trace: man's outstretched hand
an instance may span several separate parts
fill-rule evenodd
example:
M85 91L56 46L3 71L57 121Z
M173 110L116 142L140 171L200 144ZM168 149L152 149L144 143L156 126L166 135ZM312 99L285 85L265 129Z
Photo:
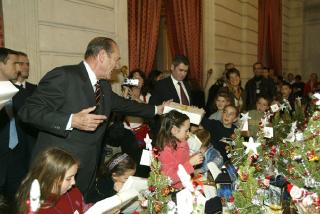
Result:
M104 115L98 115L90 113L92 112L96 109L95 105L94 107L91 107L84 109L77 113L73 114L71 125L72 128L74 128L85 131L95 131L99 125L107 119L108 118Z
M164 108L164 106L168 105L174 100L170 99L172 100L165 101L161 104L163 105L156 106L157 108L157 114L159 115L163 114Z

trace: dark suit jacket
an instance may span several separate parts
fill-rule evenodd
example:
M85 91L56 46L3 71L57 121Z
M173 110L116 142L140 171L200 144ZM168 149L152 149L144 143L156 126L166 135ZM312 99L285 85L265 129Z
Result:
M76 113L86 108L95 106L95 95L87 72L82 61L80 64L60 67L54 69L46 74L40 82L36 91L27 101L25 106L20 110L19 115L23 121L32 123L40 129L40 131L35 149L35 153L42 151L49 147L58 147L68 151L80 160L80 166L76 180L79 187L83 194L87 193L93 181L101 148L101 144L107 127L106 122L102 124L93 132L82 131L77 129L70 131L65 130L71 113ZM108 117L112 111L124 112L135 116L148 117L152 117L155 112L155 107L122 98L113 92L109 83L102 79L100 82L103 98L102 113Z
M19 89L19 91L12 99L13 112L15 116L16 127L18 139L19 143L13 150L9 149L10 125L10 119L6 111L6 109L4 106L0 111L0 170L0 188L6 182L6 178L11 177L11 179L17 178L22 179L27 171L28 163L28 151L27 146L30 139L25 136L27 135L23 127L23 122L16 117L17 111L20 109L26 98L26 95L23 90Z
M150 104L159 105L168 100L173 99L173 102L180 103L179 95L178 94L176 90L173 82L171 78L171 76L168 77L157 82L153 91L152 90L152 95L150 98L149 102ZM189 101L190 105L192 105L192 101L191 90L190 86L187 81L183 81L184 85L186 89L190 100Z

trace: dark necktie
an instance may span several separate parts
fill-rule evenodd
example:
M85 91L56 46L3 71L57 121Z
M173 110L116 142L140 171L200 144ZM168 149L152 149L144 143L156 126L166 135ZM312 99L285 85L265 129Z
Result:
M183 89L181 82L178 82L178 84L180 87L180 93L181 103L184 105L189 105L189 102L187 97Z
M101 94L102 96L101 91L101 87L99 83L99 82L98 80L96 84L95 85L95 89L96 87L95 92L95 96L96 106L98 107L100 105L101 101Z

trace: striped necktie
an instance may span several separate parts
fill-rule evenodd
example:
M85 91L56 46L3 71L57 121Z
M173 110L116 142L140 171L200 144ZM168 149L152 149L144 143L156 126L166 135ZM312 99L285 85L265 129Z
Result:
M100 106L101 100L101 94L102 96L101 91L101 87L99 82L98 80L96 84L95 85L95 89L96 87L95 92L95 99L97 107L99 104Z
M182 86L181 82L178 82L178 84L180 87L180 92L181 104L185 105L189 105L189 102L187 97Z

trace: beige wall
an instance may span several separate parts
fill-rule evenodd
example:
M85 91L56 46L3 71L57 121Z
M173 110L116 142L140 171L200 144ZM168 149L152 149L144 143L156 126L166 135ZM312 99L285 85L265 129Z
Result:
M207 78L207 70L212 68L214 71L208 82L206 90L220 77L224 69L224 64L230 62L234 63L241 73L243 87L246 81L252 77L252 64L257 61L258 22L258 0L203 0L203 17L204 39L204 83Z
M309 79L310 74L314 72L317 73L320 79L320 38L319 40L320 34L320 0L309 0L304 2L304 37L303 41L304 41L303 45L304 47L303 56L302 75L305 80Z
M113 38L119 44L122 58L122 64L128 64L127 11L127 0L27 0L3 0L3 9L5 36L5 43L6 47L26 52L29 56L31 65L31 73L29 78L31 82L38 82L44 74L53 68L61 65L79 63L82 59L87 44L93 37L100 36L105 36Z
M282 61L283 75L286 76L286 74L290 72L296 74L302 74L303 43L303 0L282 0L282 42Z

